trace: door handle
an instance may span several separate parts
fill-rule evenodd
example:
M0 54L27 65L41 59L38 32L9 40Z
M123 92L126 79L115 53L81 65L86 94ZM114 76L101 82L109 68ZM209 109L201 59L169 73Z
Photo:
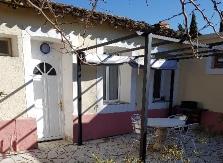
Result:
M61 99L59 103L60 104L58 104L61 111L63 111L63 104Z

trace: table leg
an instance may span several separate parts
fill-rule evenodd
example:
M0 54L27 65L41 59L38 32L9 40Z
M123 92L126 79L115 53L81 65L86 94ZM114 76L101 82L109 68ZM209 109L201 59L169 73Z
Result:
M157 128L155 133L156 137L155 142L153 146L153 149L157 151L160 151L163 146L164 141L165 141L167 133L167 128Z

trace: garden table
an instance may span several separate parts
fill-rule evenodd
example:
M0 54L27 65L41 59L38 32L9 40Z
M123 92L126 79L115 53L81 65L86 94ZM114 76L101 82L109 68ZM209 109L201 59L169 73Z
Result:
M169 118L148 118L147 121L147 127L151 127L156 128L156 132L155 133L156 139L154 144L153 147L154 150L158 150L159 151L163 145L164 140L165 141L167 133L167 128L177 127L185 125L185 121L177 119Z

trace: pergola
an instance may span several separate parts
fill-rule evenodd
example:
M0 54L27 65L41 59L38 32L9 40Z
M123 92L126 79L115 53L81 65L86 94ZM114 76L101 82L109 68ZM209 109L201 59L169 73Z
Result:
M199 44L195 42L191 42L180 39L162 36L147 32L142 32L137 31L137 32L132 34L92 46L86 48L80 49L76 51L77 55L77 78L78 110L78 145L82 145L82 115L81 80L81 69L82 59L84 58L83 53L88 50L93 49L126 40L132 39L138 37L144 37L144 46L142 46L130 49L123 50L111 53L109 54L112 55L118 54L144 49L144 55L140 56L136 56L136 59L140 57L144 59L143 72L143 83L141 117L141 129L140 148L139 155L141 160L145 162L146 154L147 120L148 112L147 114L148 106L148 100L149 90L148 86L150 81L149 79L151 66L150 63L151 59L157 59L155 60L164 59L167 61L175 60L177 61L187 59L194 59L204 57L208 57L212 56L221 55L223 51L216 46L223 44L223 42L217 42L210 44ZM171 76L170 95L169 104L170 114L172 111L173 100L174 78L174 70L171 70ZM160 52L152 53L152 48L155 47L165 46L163 45L174 46L172 49ZM193 46L196 51L196 55L192 52L191 48Z

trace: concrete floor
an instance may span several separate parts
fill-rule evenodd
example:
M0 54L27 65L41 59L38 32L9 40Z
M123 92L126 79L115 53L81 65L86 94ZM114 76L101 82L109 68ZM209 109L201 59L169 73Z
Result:
M48 142L39 143L39 149L4 155L0 156L1 163L55 163L63 163L86 162L99 162L103 160L109 160L112 162L105 162L103 163L124 162L128 163L133 162L133 157L138 157L138 142L133 143L136 138L135 134L128 134L124 135L101 139L85 142L83 146L78 146L69 142L64 141L64 140ZM156 152L151 150L151 147L147 152L147 162L157 163L166 162L184 162L203 163L207 162L218 163L223 163L223 136L212 136L202 133L195 135L197 151L193 153L193 146L189 138L184 144L184 148L187 152L183 154L181 146L177 146L177 143L169 139L164 147L161 152Z

